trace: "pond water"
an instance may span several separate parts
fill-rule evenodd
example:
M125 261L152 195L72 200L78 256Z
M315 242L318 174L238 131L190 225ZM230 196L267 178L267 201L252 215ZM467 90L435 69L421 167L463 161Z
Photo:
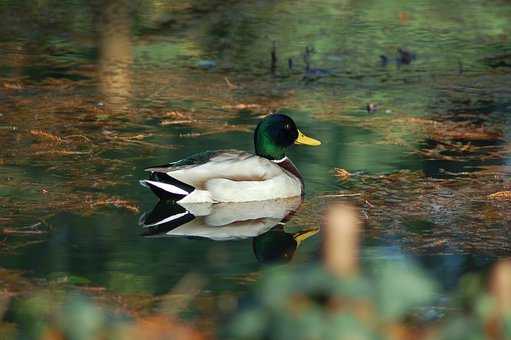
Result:
M167 293L191 274L199 274L204 282L197 298L206 311L217 310L225 298L247 292L265 266L252 235L217 240L201 237L143 237L139 217L157 204L156 196L137 184L147 166L169 162L203 150L229 148L252 150L252 132L259 119L272 110L290 114L304 132L324 142L319 148L295 147L288 154L305 177L306 200L282 230L261 233L286 249L293 264L314 261L319 253L319 234L309 233L295 250L293 240L319 226L322 208L331 201L348 200L359 206L364 223L363 260L414 258L447 289L454 287L463 272L484 270L497 258L511 253L511 201L490 199L490 194L511 190L511 132L509 123L511 107L511 3L503 1L315 1L184 1L180 2L111 0L107 1L0 1L0 139L3 147L0 151L0 224L8 229L0 245L0 267L25 271L26 276L39 280L52 280L64 277L119 293L157 295ZM347 169L351 177L336 176L335 168ZM26 233L26 226L34 226L42 234ZM197 311L194 305L184 312Z

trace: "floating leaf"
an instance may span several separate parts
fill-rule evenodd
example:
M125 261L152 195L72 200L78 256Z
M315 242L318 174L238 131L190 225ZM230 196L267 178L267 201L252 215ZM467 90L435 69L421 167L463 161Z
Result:
M351 172L350 174L347 170L340 168L335 168L335 176L339 178L340 180L344 181L350 178L351 176Z
M488 199L502 201L511 200L511 191L501 191L488 195Z
M41 139L48 140L57 143L63 143L63 139L60 137L56 135L45 131L39 130L30 130L31 135L35 136Z

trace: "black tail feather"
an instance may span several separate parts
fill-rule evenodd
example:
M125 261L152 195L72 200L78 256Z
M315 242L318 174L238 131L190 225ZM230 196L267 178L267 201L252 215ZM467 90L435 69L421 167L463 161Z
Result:
M149 181L141 181L142 185L149 187L153 192L156 195L162 200L170 200L175 201L179 200L183 198L196 189L192 186L176 179L172 177L165 173L159 172L152 172ZM150 181L164 183L164 184L169 185L175 187L166 188L163 186L158 186L157 183L151 183Z
M144 182L144 185L148 186L151 190L160 200L169 201L177 201L185 197L187 195L181 194L177 194L164 190L153 184L148 182Z

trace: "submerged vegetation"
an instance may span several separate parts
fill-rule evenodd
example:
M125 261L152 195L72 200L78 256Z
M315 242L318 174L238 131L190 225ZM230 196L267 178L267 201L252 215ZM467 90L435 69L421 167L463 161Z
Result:
M59 339L158 337L193 338L233 337L246 338L317 338L348 335L364 338L505 338L509 333L509 300L501 287L509 286L509 263L502 260L511 253L511 157L509 114L511 107L511 4L507 1L480 0L439 2L429 1L237 1L195 0L171 2L147 0L57 1L0 0L0 268L0 337ZM273 216L276 228L230 237L188 233L162 238L143 237L139 219L156 205L153 196L137 184L146 165L166 163L207 148L253 150L252 129L269 112L284 112L324 143L320 148L289 153L305 177L306 195L299 209L283 223ZM324 257L324 210L339 201L355 205L360 225L360 240L339 256L352 262L352 273L337 272ZM226 225L243 226L243 218Z

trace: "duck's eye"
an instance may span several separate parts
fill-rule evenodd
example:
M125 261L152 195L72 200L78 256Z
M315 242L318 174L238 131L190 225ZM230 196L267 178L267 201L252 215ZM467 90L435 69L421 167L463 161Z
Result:
M287 123L284 125L284 129L289 130L291 129L291 127L289 123Z

